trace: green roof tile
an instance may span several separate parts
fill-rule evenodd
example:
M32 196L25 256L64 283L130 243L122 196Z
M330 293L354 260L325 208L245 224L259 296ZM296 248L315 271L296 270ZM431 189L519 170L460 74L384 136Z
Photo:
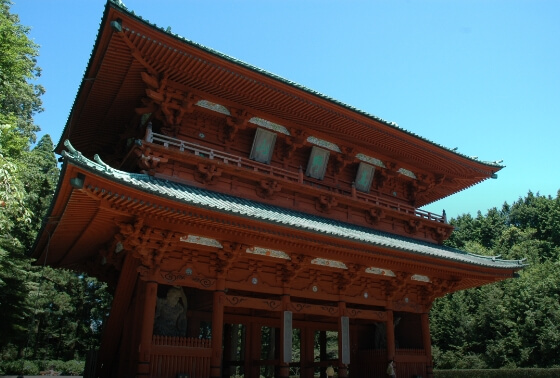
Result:
M124 184L132 188L150 193L192 206L235 215L268 223L318 234L328 235L338 239L350 240L369 245L375 245L405 252L468 264L488 267L508 269L517 269L524 266L523 260L503 260L495 257L474 255L457 249L446 247L372 229L310 214L246 199L153 177L145 174L128 173L111 168L96 158L94 162L86 158L80 153L73 149L67 140L65 144L69 151L64 151L65 164L71 163L96 174Z

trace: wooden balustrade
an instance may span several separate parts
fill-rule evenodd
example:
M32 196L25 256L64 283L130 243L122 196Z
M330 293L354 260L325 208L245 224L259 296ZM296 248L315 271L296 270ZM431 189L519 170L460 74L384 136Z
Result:
M210 374L211 350L211 340L207 339L176 337L154 335L152 340L150 366L150 376L155 377L176 377L180 374L186 374L190 377L208 377Z
M261 163L219 150L215 150L208 147L186 141L161 134L155 133L148 129L145 136L145 141L151 143L162 145L166 148L173 147L185 152L189 152L195 155L214 160L218 160L224 163L289 181L312 186L346 196L352 197L364 202L377 206L384 207L402 213L416 216L423 219L444 223L446 221L444 217L427 211L417 209L401 202L367 193L357 192L351 188L347 190L332 187L315 180L305 177L301 172L294 172L284 169Z

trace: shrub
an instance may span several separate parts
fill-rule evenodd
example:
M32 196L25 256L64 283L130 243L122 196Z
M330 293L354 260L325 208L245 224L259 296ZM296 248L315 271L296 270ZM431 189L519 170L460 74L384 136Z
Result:
M83 374L85 365L85 361L73 360L71 360L64 363L63 374L68 375L74 376L78 376Z
M39 367L34 361L24 360L18 360L14 361L2 361L0 369L4 374L13 375L17 375L21 374L28 375L38 375L40 371Z

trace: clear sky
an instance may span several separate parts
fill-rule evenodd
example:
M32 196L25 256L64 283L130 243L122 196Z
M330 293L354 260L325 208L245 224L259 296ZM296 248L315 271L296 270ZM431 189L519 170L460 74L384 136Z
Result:
M449 217L486 211L505 202L512 203L530 191L555 197L560 187L559 171L560 155L560 0L516 0L258 0L189 1L183 0L123 0L128 9L145 19L176 34L319 92L398 125L433 142L485 161L503 160L504 169L499 172L497 180L490 180L423 208L439 214L445 209ZM93 48L105 4L105 0L13 0L12 12L19 15L22 24L31 27L31 37L40 47L39 65L43 70L39 82L47 89L43 99L45 111L35 117L36 123L57 142L66 122Z

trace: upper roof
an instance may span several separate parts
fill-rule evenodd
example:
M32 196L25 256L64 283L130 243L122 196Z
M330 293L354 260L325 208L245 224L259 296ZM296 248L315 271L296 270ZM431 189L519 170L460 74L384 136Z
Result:
M399 163L396 169L402 168L415 172L428 172L440 178L440 184L429 189L419 207L462 190L493 176L502 166L495 163L479 161L458 153L398 127L396 123L387 121L340 102L322 94L164 30L135 15L118 2L108 1L94 48L72 109L56 150L59 154L63 150L62 141L68 139L89 158L98 152L106 161L114 154L119 134L131 121L145 94L146 87L140 73L147 72L158 75L165 72L169 84L194 93L203 98L225 106L246 109L253 115L287 126L298 126L328 141L355 148L356 152Z

